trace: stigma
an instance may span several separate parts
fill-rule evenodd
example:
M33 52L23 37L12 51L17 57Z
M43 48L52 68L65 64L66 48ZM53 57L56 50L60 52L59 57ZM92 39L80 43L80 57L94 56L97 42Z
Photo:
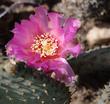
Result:
M41 54L40 55L40 57L44 58L50 56L56 56L58 51L58 40L53 37L48 33L45 33L41 35L36 35L38 36L34 37L34 41L31 47L32 51L33 52Z

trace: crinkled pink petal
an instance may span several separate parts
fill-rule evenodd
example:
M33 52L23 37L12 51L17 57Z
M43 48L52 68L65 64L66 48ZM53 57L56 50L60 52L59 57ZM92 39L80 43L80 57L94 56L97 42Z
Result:
M49 31L48 24L48 18L47 13L47 9L43 8L45 7L39 6L41 7L36 8L35 15L31 15L30 18L30 20L38 24L40 28L40 30L44 33Z
M81 46L82 45L78 44L77 45L71 48L68 48L68 50L72 55L76 57L80 54L81 50Z
M46 73L50 71L48 63L50 62L47 60L41 61L43 60L35 60L33 61L28 61L27 65L28 63L28 67L29 66L36 68L42 68L42 70Z
M24 51L26 50L21 49L17 46L11 45L11 46L7 48L7 53L9 56L10 57L17 58L15 59L19 61L23 61L27 58L25 57L28 57L26 52Z
M57 58L59 59L51 60L49 66L50 64L50 70L52 70L55 74L55 78L58 80L63 82L67 84L72 83L73 80L74 82L74 75L73 71L71 67L68 63L64 58Z
M40 55L36 53L37 54L33 53L30 53L30 57L28 57L27 61L28 59L27 64L29 65L33 65L33 67L35 63L39 61L40 61ZM32 54L34 55L31 55ZM37 68L38 68L38 67L37 66Z
M81 50L81 45L79 44L75 45L76 46L72 45L74 46L68 46L70 45L66 46L66 47L62 52L62 57L65 57L70 54L74 56L75 57L76 57L80 54Z
M28 28L24 27L20 24L16 24L14 29L12 31L14 34L14 36L12 40L15 41L16 44L18 41L19 44L26 45L29 43L29 45L32 41L31 42L30 38L34 38L32 37L34 36L29 34L33 34L28 32Z
M11 46L7 46L7 53L9 57L16 58L17 61L26 62L27 64L27 60L31 62L35 60L36 61L40 60L40 58L39 54L35 53L37 54L34 53L30 50L26 48L21 47L23 48L19 48L19 46L15 45L9 45Z
M29 20L23 20L21 21L21 25L26 28L29 34L29 35L32 34L32 36L35 36L36 34L39 34L41 31L39 27L38 24L35 23ZM32 34L33 33L33 34Z
M62 27L64 22L64 19L62 15L58 13L53 12L49 12L51 13L48 13L49 21L49 27L51 30L50 29L50 34L52 34L52 35L56 37L54 38L58 38L56 39L60 41L61 42L58 42L62 44L64 40L64 32Z
M59 29L54 29L49 32L53 37L57 39L59 43L59 47L63 46L64 38L63 31L60 27Z
M64 30L65 41L63 42L69 42L74 41L72 40L76 38L75 32L76 33L80 26L80 21L78 19L70 18L68 19L67 19L65 23Z
M61 14L53 12L49 13L48 12L49 22L49 27L53 29L57 29L62 28L64 20L63 16Z

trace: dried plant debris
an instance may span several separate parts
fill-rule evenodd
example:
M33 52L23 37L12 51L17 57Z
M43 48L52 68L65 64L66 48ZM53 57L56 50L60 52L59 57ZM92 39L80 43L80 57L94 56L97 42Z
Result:
M77 89L73 92L75 93L70 94L72 95L71 98L71 103L69 104L110 104L110 83L104 86L106 87L103 88L99 88L98 90L90 89L91 88L88 89L84 87L75 87L74 89L70 89L72 90Z
M53 8L54 10L59 11L63 13L67 16L72 16L70 15L75 16L80 18L85 17L86 17L90 14L88 13L87 13L89 6L94 4L96 1L96 0L95 1L91 0L92 1L88 0L62 0L62 2L58 4L58 5Z
M14 63L11 63L13 62L9 60L8 57L4 56L1 54L0 55L0 70L3 70L10 74L15 74L16 70L16 68L14 67L16 67Z
M55 6L54 9L54 10L62 12L67 16L72 16L70 15L74 16L73 15L80 18L95 17L97 18L105 16L109 16L108 13L109 15L110 1L108 0L62 0L62 2Z
M95 103L96 101L95 100L97 96L98 96L97 91L95 91L91 89L87 89L84 87L80 88L77 88L75 92L73 93L72 94L71 99L71 103L69 104L97 104Z
M110 81L108 85L105 85L104 89L101 90L101 92L100 96L98 96L97 100L96 98L97 103L95 104L110 104Z

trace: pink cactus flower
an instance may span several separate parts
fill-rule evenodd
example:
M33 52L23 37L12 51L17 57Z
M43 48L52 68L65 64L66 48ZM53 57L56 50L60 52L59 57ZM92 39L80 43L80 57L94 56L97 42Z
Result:
M80 23L78 19L71 18L65 19L63 18L62 14L56 13L57 12L52 12L48 13L47 9L43 8L45 7L39 6L41 7L36 8L35 13L33 16L32 14L28 20L22 20L20 24L18 23L15 24L15 28L12 31L14 35L14 37L10 40L6 46L7 50L7 54L10 58L14 58L18 61L24 62L28 65L32 67L39 68L41 68L45 73L49 75L54 73L54 75L55 79L56 79L67 84L71 84L74 79L74 73L72 69L66 60L66 56L70 53L71 54L75 57L80 53L80 44L76 43L76 34L77 30L80 26Z

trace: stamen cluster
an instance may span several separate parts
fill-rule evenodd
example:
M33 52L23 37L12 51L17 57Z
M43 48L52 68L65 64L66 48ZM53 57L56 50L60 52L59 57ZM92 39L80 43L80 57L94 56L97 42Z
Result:
M51 36L50 34L46 33L42 35L37 35L34 40L34 42L31 47L32 51L40 54L41 57L44 57L57 55L58 47L58 40Z

